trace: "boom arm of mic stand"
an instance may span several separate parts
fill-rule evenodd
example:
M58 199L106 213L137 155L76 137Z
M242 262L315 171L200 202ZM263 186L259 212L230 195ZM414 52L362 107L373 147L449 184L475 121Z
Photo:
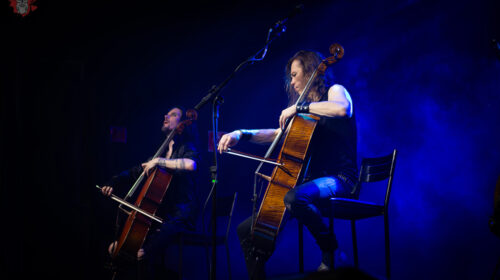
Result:
M206 96L193 108L198 112L207 102L213 102L213 117L212 121L214 137L214 162L212 167L210 168L212 173L212 184L213 184L211 192L213 201L212 211L213 211L212 219L215 219L215 211L217 176L217 155L216 142L218 111L218 100L220 96L220 92L225 86L243 66L249 63L252 64L257 61L262 61L267 53L267 50L271 42L275 38L270 38L272 28L270 28L265 46L254 55L238 65L232 73L218 86L213 86ZM212 257L213 259L210 271L210 279L214 280L216 275L215 270L215 264L216 258L215 254L216 244L215 232L213 232ZM212 221L213 231L215 230L215 220ZM261 54L259 58L256 57Z
M278 23L274 26L274 30L279 30L272 38L271 35L273 32L273 27L269 28L266 40L265 46L261 49L254 55L249 58L238 65L232 73L218 86L213 86L208 93L194 108L197 111L207 103L218 95L221 89L225 87L225 86L233 77L245 64L249 63L253 64L255 62L262 61L265 57L267 53L269 46L274 39L274 38L278 37L281 33L286 31L286 26L284 25L287 20L286 18ZM261 54L259 58L259 54Z

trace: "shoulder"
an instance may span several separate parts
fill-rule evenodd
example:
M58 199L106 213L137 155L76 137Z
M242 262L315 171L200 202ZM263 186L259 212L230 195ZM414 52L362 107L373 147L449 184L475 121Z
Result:
M346 89L343 85L337 84L331 85L328 91L328 95L330 96L332 95L339 96L344 96L347 94L348 94Z
M178 144L176 148L174 148L174 151L176 158L189 158L193 159L197 158L199 151L197 150L199 150L197 146L194 142L190 141L183 141Z
M353 113L353 102L351 97L349 93L346 88L342 85L338 84L334 84L329 88L328 93L328 101L333 101L342 105L345 106L347 113L350 117Z
M346 88L342 85L338 84L334 84L329 88L328 93L328 97L329 101L339 101L346 100L347 102L352 103L352 100L350 95Z
M343 85L339 84L335 84L331 86L329 90L342 91L346 91L345 87Z

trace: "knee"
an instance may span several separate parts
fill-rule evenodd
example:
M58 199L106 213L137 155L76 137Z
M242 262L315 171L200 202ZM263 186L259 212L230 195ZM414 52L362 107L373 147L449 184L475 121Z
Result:
M237 234L240 240L240 241L246 239L251 233L251 220L248 219L244 221L237 226Z
M287 210L291 211L301 204L303 202L305 202L303 197L297 192L293 189L289 191L288 191L285 196L284 199L284 203Z
M311 195L311 191L306 188L302 187L297 188L297 187L287 192L284 198L284 203L287 210L294 212L299 211L303 209L313 202L313 196Z

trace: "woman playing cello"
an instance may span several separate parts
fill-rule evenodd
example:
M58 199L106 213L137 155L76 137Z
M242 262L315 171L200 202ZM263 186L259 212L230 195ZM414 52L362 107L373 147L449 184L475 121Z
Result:
M329 270L331 252L337 248L337 242L334 236L329 234L328 228L322 219L320 212L321 204L332 197L348 197L355 196L354 187L357 180L356 143L357 145L356 126L352 101L348 92L342 85L336 84L331 85L328 76L322 73L309 81L324 58L319 53L311 51L298 51L288 62L285 69L285 83L289 100L289 107L282 111L279 121L279 129L262 129L248 130L242 129L223 135L218 145L218 151L223 152L235 145L240 141L249 141L255 143L271 143L281 131L286 129L287 120L298 114L311 114L319 117L314 133L310 141L308 152L309 158L305 173L302 181L290 189L282 199L281 204L285 206L287 211L306 226L314 237L322 252L322 262L317 270ZM255 240L252 234L252 216L238 226L238 234L241 246L245 254L245 258L250 279L265 279L265 263L271 255L274 248L256 248ZM304 90L309 80L308 97L303 102L293 105Z

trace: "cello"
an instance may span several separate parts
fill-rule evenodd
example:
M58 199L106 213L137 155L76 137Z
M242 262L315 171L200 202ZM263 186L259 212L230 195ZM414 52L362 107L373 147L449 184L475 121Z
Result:
M134 204L127 202L127 198L132 196L135 191L141 184L145 176L145 172L143 171L130 190L125 199L122 199L112 194L110 198L120 203L120 210L122 205L131 209L131 211L125 211L128 216L126 221L123 227L118 241L114 241L112 244L111 256L113 260L120 259L131 261L137 259L137 252L143 245L153 221L163 224L163 220L155 215L157 210L160 205L172 179L172 174L165 169L157 166L148 176L139 193ZM195 110L191 109L186 111L186 120L181 121L168 135L153 158L156 158L163 154L174 136L182 133L185 127L192 124L197 118L197 114ZM96 186L99 190L101 187Z
M309 145L320 117L310 114L297 114L287 121L287 133L277 159L278 164L274 168L270 177L259 173L261 167L264 162L261 162L255 173L256 177L264 178L269 182L264 195L258 212L252 223L251 235L255 245L255 249L265 254L268 254L273 251L276 238L279 232L286 208L283 202L283 198L288 191L302 182L307 165ZM311 76L295 104L295 106L305 101L310 91L312 85L317 76L324 74L328 66L336 62L343 57L344 52L343 47L339 44L335 43L330 46L329 50L332 56L325 59L320 63ZM283 135L284 130L281 130L274 140L266 154L265 159L269 157L273 151Z

